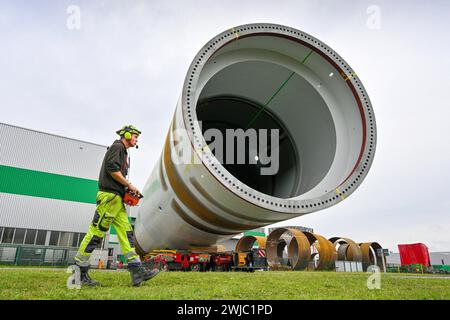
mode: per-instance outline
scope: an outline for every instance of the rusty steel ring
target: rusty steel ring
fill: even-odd
[[[334,237],[329,239],[329,241],[333,243],[335,247],[337,243],[338,244],[340,245],[338,249],[338,258],[339,260],[350,261],[362,262],[362,253],[361,249],[357,243],[352,240],[348,238],[338,237]]]
[[[366,271],[369,266],[372,265],[376,264],[382,270],[384,269],[383,262],[382,260],[377,258],[377,250],[382,248],[380,244],[376,242],[366,242],[364,243],[359,243],[359,247],[361,248],[362,255],[363,269]]]
[[[304,267],[304,261],[310,261],[310,251],[309,242],[305,235],[297,229],[287,228],[278,228],[270,233],[267,239],[266,246],[266,250],[267,262],[271,270],[284,270],[288,269],[299,270],[306,268],[307,262]],[[288,253],[290,266],[281,262],[281,255],[279,251],[279,244],[284,241],[288,247]],[[283,238],[287,233],[290,237],[290,239]],[[289,244],[285,241],[289,240]]]
[[[267,238],[268,237],[247,235],[243,237],[237,242],[235,250],[237,252],[241,252],[248,251],[252,249],[254,243],[257,242],[258,244],[259,249],[266,249],[266,244]]]
[[[337,257],[336,249],[332,243],[322,236],[317,234],[306,232],[302,232],[296,229],[286,228],[280,228],[273,231],[267,238],[267,259],[269,267],[273,270],[282,269],[302,270],[309,268],[323,270],[333,268]],[[288,248],[288,259],[290,266],[281,264],[279,249],[279,245],[283,237],[287,233],[291,236],[288,243],[284,240]],[[311,253],[311,246],[315,246],[318,252],[319,257],[318,266],[310,266],[313,256]]]
[[[310,246],[315,246],[318,252],[319,257],[318,264],[313,268],[320,270],[328,270],[334,268],[337,258],[337,254],[336,249],[333,243],[328,240],[324,237],[318,234],[307,232],[303,232],[310,242]]]
[[[344,261],[348,261],[347,258],[347,252],[349,245],[346,243],[342,243],[338,248],[338,260]]]

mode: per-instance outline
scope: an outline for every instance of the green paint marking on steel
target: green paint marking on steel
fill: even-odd
[[[275,97],[282,89],[293,76],[295,73],[296,72],[292,72],[289,76],[280,86],[275,92],[263,106],[253,118],[246,127],[245,130],[247,130],[250,126],[260,115],[263,111]],[[303,65],[313,52],[313,50],[311,50],[303,60],[301,63]]]
[[[259,116],[268,105],[275,97],[281,90],[292,77],[293,76],[295,72],[292,72],[289,76],[282,84],[277,90],[263,106],[248,124],[245,129],[246,130],[248,129]]]
[[[96,203],[96,196],[98,189],[98,181],[75,177],[56,174],[26,169],[0,165],[0,192],[5,193],[37,197],[94,204]]]
[[[305,57],[301,63],[302,64],[304,64],[306,61],[310,56],[313,52],[313,51],[312,49],[306,57]]]

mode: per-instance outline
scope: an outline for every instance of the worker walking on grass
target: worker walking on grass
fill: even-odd
[[[99,176],[99,190],[96,197],[96,201],[97,205],[94,217],[88,231],[81,244],[75,259],[76,264],[80,269],[82,285],[95,286],[100,284],[91,279],[88,273],[90,263],[89,259],[96,246],[100,245],[106,233],[112,224],[116,230],[118,238],[122,251],[128,262],[128,269],[131,275],[132,286],[137,286],[144,281],[148,280],[158,274],[159,270],[155,269],[150,271],[143,267],[139,255],[137,255],[135,250],[133,229],[129,222],[127,213],[123,202],[123,198],[127,190],[135,194],[140,194],[140,191],[124,178],[127,176],[129,165],[127,158],[128,154],[127,149],[131,147],[137,147],[138,138],[141,133],[135,126],[127,125],[116,132],[121,138],[115,141],[108,149],[105,155],[101,168]]]

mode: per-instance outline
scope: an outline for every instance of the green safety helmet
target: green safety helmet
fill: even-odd
[[[126,140],[130,140],[132,136],[132,134],[136,134],[139,135],[142,133],[137,128],[131,125],[126,125],[116,132],[120,137],[124,137]]]

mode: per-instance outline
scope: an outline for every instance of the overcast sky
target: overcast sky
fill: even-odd
[[[141,189],[160,155],[166,134],[189,64],[199,49],[216,34],[237,25],[259,22],[284,24],[307,32],[323,41],[339,53],[354,69],[363,83],[371,99],[377,120],[378,142],[374,163],[365,181],[348,199],[331,208],[276,225],[305,225],[326,237],[345,236],[358,241],[377,241],[383,246],[398,253],[397,244],[423,242],[433,251],[450,251],[450,144],[449,140],[450,114],[450,1],[226,1],[0,1],[0,122],[107,145],[117,138],[114,132],[125,124],[131,123],[141,129],[140,149],[132,151],[131,180]],[[80,29],[75,28],[71,4],[80,10]]]

